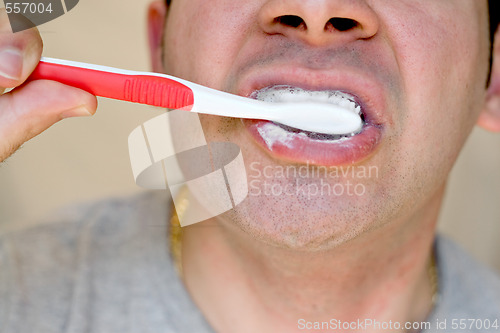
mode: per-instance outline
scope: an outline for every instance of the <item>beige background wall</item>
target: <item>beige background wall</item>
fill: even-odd
[[[12,157],[0,165],[0,229],[16,228],[65,204],[112,195],[123,195],[141,190],[134,185],[129,164],[127,138],[132,129],[161,112],[149,107],[101,99],[98,112],[93,118],[65,120],[31,141]],[[149,70],[145,22],[147,1],[81,0],[79,5],[69,13],[51,22],[39,27],[45,43],[44,56],[81,61],[136,70]],[[457,240],[482,261],[500,270],[500,135],[495,135],[476,129],[461,156],[454,170],[440,224],[442,230]]]

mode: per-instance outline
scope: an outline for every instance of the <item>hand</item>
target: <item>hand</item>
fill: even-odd
[[[82,90],[53,81],[43,80],[34,81],[23,84],[27,78],[37,65],[42,54],[43,44],[38,30],[34,28],[13,34],[4,8],[0,12],[0,163],[13,153],[24,143],[45,130],[60,120],[68,117],[87,116],[94,114],[97,107],[97,100],[94,96]],[[15,88],[9,92],[2,94],[7,88]]]

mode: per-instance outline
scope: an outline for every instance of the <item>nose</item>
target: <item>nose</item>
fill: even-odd
[[[374,36],[379,28],[379,20],[377,15],[365,0],[269,0],[261,8],[259,14],[259,24],[265,33],[272,35],[279,34],[294,39],[298,39],[314,46],[320,46],[335,43],[344,43],[361,39],[368,39]]]

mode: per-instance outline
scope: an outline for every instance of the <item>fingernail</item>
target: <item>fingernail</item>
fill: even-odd
[[[19,50],[11,48],[0,50],[0,75],[8,79],[17,80],[21,79],[23,63],[23,58],[22,54]]]
[[[90,116],[93,114],[84,106],[80,106],[63,112],[61,114],[63,118],[78,117]]]

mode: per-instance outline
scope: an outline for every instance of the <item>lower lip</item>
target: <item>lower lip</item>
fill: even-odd
[[[356,164],[361,162],[367,159],[374,154],[381,140],[382,134],[382,128],[378,126],[370,124],[366,124],[360,133],[351,137],[345,138],[338,140],[318,140],[310,138],[302,133],[296,133],[286,132],[285,135],[277,135],[275,131],[280,131],[279,128],[268,121],[258,120],[242,119],[244,126],[257,144],[273,157],[295,163],[329,166],[338,166]]]

